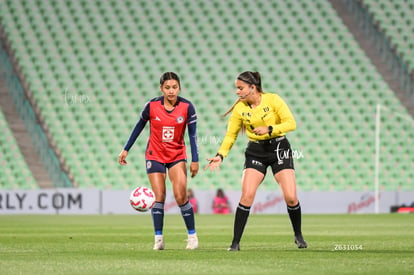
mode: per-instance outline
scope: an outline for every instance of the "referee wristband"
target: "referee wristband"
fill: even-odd
[[[222,162],[224,159],[223,155],[219,153],[217,153],[216,156],[219,156],[221,159]]]

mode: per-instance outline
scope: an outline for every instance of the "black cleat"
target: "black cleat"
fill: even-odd
[[[302,234],[295,236],[295,244],[297,245],[299,249],[306,248],[307,248],[307,244],[306,242],[303,238]]]
[[[226,250],[231,251],[239,251],[240,249],[240,245],[237,243],[232,243],[232,245]]]

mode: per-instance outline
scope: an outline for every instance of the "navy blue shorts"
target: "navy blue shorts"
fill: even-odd
[[[294,169],[294,166],[292,150],[289,142],[285,136],[281,136],[269,140],[259,141],[251,141],[249,142],[245,152],[245,161],[244,168],[251,168],[255,169],[264,174],[266,174],[267,167],[271,167],[273,174],[275,174],[280,171],[284,169]]]
[[[166,173],[166,170],[171,168],[172,167],[176,164],[180,162],[185,162],[188,160],[184,159],[180,159],[182,160],[178,160],[171,163],[163,163],[153,160],[146,160],[146,168],[147,174],[154,173]]]

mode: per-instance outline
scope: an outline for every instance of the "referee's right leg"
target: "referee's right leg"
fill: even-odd
[[[264,174],[261,172],[253,168],[245,168],[243,172],[242,181],[242,194],[235,215],[233,237],[232,243],[228,251],[237,251],[241,249],[239,244],[242,237],[247,220],[249,216],[251,206],[253,204],[257,189],[260,184],[264,178]]]

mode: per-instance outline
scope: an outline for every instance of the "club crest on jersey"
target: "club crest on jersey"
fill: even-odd
[[[169,142],[173,141],[174,137],[174,127],[168,126],[164,126],[162,130],[162,141],[165,142]]]
[[[182,116],[180,116],[176,118],[176,122],[181,124],[182,123],[184,122],[184,117]]]

